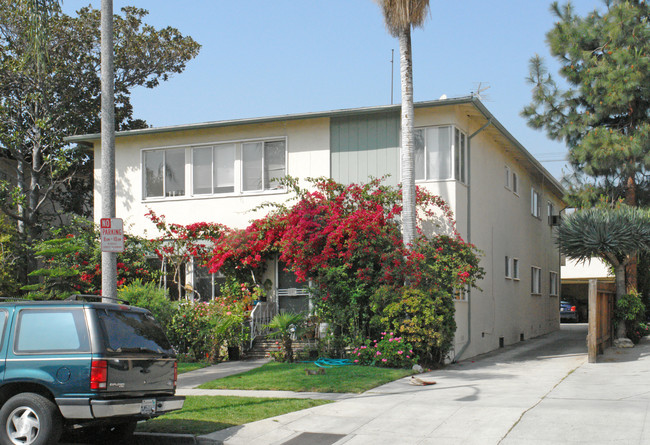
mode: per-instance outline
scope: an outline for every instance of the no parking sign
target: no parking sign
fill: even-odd
[[[123,222],[121,218],[103,218],[100,220],[101,242],[101,248],[102,252],[123,252],[125,249],[123,227]]]

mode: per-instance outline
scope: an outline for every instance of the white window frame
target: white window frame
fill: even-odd
[[[549,200],[547,203],[548,221],[549,225],[552,225],[552,217],[554,213],[554,208],[553,203]]]
[[[511,258],[510,257],[506,255],[505,257],[504,268],[505,266],[505,271],[504,275],[506,279],[512,279],[511,260]]]
[[[166,147],[142,150],[141,153],[141,170],[142,192],[142,200],[155,200],[175,198],[185,198],[187,195],[187,182],[186,167],[187,163],[186,152],[186,147],[181,147],[176,146],[172,147]],[[182,183],[183,187],[183,194],[174,195],[168,196],[167,185],[167,171],[166,167],[167,161],[167,152],[176,150],[183,150],[183,163],[182,165],[183,179]],[[146,157],[148,153],[154,153],[156,152],[161,152],[163,156],[163,174],[162,195],[152,196],[147,195],[148,190],[146,168]]]
[[[542,291],[541,286],[541,282],[542,268],[535,266],[531,266],[531,295],[541,295]]]
[[[454,289],[454,300],[457,301],[464,301],[464,302],[468,301],[468,293],[467,289],[463,288],[456,288],[458,289]]]
[[[559,279],[558,273],[554,271],[550,271],[549,274],[549,295],[552,296],[558,296],[559,294],[559,286],[558,284],[559,282],[558,277]]]
[[[504,167],[505,171],[505,185],[504,185],[507,190],[512,190],[511,183],[511,169],[507,165]]]
[[[265,157],[264,151],[267,143],[280,142],[284,142],[284,175],[283,177],[287,175],[288,167],[287,169],[288,159],[288,145],[286,137],[280,137],[278,138],[268,138],[241,142],[240,179],[240,192],[243,194],[254,194],[272,191],[276,192],[280,190],[285,190],[285,188],[276,182],[271,184],[269,188],[265,188]],[[262,157],[262,169],[261,188],[259,189],[244,190],[244,184],[245,178],[244,171],[245,167],[244,154],[244,146],[247,144],[254,144],[256,143],[262,143],[263,150]]]
[[[533,187],[531,187],[531,212],[532,216],[536,218],[541,219],[541,194]]]
[[[517,281],[520,280],[519,259],[517,258],[512,258],[512,279]]]
[[[237,160],[237,144],[232,142],[227,143],[223,143],[203,145],[199,145],[190,147],[191,163],[191,176],[192,196],[199,197],[205,197],[217,195],[218,196],[235,194],[236,190],[236,180],[235,175]],[[220,148],[228,147],[231,146],[233,151],[233,165],[232,163],[233,181],[233,191],[215,192],[214,189],[214,165],[215,149]],[[211,148],[211,162],[210,166],[211,182],[210,193],[197,193],[194,188],[195,163],[194,162],[196,149],[203,149],[206,148]]]
[[[519,178],[517,173],[513,170],[512,173],[512,190],[515,195],[519,196]]]
[[[432,181],[443,181],[454,180],[464,184],[468,184],[468,166],[469,162],[467,146],[468,146],[468,135],[463,130],[452,124],[445,125],[421,127],[415,128],[415,131],[424,131],[424,143],[423,166],[424,177],[415,180],[419,182]],[[435,128],[439,129],[448,128],[449,136],[450,178],[429,178],[427,175],[428,153],[426,142],[426,134],[427,130]],[[459,146],[462,145],[462,147],[456,147],[456,135],[459,134]]]

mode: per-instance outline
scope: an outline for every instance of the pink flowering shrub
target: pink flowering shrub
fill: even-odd
[[[415,356],[411,345],[407,343],[400,337],[396,337],[393,332],[382,332],[380,340],[368,340],[362,345],[353,350],[350,357],[351,361],[356,364],[395,368],[409,368],[417,363],[417,356]]]

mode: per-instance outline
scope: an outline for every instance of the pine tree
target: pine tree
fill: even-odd
[[[563,91],[548,72],[542,59],[537,55],[531,58],[529,83],[533,86],[532,103],[521,112],[532,128],[545,129],[550,138],[565,141],[569,149],[568,158],[580,182],[569,181],[573,198],[580,201],[593,200],[604,193],[613,201],[621,198],[630,206],[639,206],[639,184],[644,181],[650,162],[650,26],[648,22],[650,7],[642,0],[605,0],[605,12],[595,10],[584,17],[577,16],[570,2],[561,7],[556,1],[551,6],[551,10],[558,20],[553,29],[546,34],[551,54],[560,64],[560,75],[569,86]],[[636,262],[632,261],[627,270],[628,289],[636,288]]]
[[[637,206],[638,185],[650,165],[650,33],[649,22],[650,8],[643,0],[612,0],[604,2],[607,8],[604,14],[596,10],[584,17],[576,15],[570,2],[561,7],[556,1],[550,8],[559,21],[546,35],[551,54],[561,65],[559,73],[570,87],[563,91],[548,72],[542,59],[537,55],[531,59],[529,81],[533,86],[532,103],[521,112],[532,128],[545,129],[551,139],[566,141],[569,149],[569,160],[575,171],[592,179],[585,186],[600,187],[606,184],[613,198],[623,197],[628,205]]]

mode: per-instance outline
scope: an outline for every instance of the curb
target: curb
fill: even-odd
[[[188,434],[154,433],[136,432],[134,435],[134,443],[138,445],[221,445],[222,442],[205,437]]]

